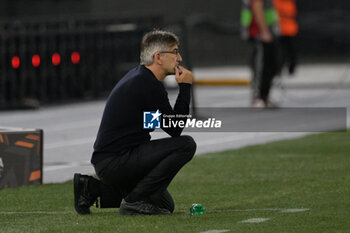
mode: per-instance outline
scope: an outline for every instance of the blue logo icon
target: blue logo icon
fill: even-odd
[[[152,111],[153,112],[149,111],[143,112],[143,128],[146,129],[159,129],[161,126],[161,114],[158,109],[156,112]]]

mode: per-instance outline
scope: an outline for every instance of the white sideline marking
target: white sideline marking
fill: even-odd
[[[8,215],[25,214],[30,214],[28,215],[37,214],[47,214],[51,215],[64,214],[72,214],[75,212],[69,212],[65,211],[59,212],[55,212],[39,211],[34,211],[30,212],[0,212],[0,215]]]
[[[222,213],[241,212],[268,212],[270,211],[273,212],[288,213],[292,213],[308,211],[311,209],[291,209],[273,208],[258,208],[254,209],[236,209],[218,210],[209,210],[204,213]],[[177,211],[186,214],[189,212],[187,211]]]
[[[252,139],[256,136],[254,135],[248,134],[246,135],[241,135],[239,136],[235,135],[231,136],[227,136],[224,138],[213,138],[206,140],[198,141],[198,145],[201,146],[208,146],[215,145],[221,143],[235,142],[237,141],[249,139]]]
[[[224,210],[210,211],[206,213],[210,213],[229,212],[241,212],[262,211],[278,211],[282,213],[292,213],[309,211],[311,209],[289,209],[269,208],[263,208],[261,209],[254,209],[236,210],[232,210],[222,211]],[[62,212],[56,211],[39,211],[23,212],[19,211],[19,212],[12,211],[6,212],[1,210],[0,215],[5,215],[26,214],[49,214],[53,215],[58,214],[72,214],[76,212],[60,211]],[[241,221],[239,222],[241,223],[255,223],[267,221],[270,219],[268,218],[251,218],[253,219],[249,219]],[[201,232],[204,233],[216,233],[227,232],[230,230],[209,230],[211,231]],[[187,211],[182,211],[183,213],[187,213]]]
[[[203,232],[200,233],[222,233],[230,231],[231,230],[225,230],[227,229],[221,230],[217,230],[213,229],[215,230],[210,230]]]
[[[83,138],[72,140],[66,141],[62,141],[54,143],[44,144],[44,149],[48,150],[57,148],[62,147],[73,146],[87,144],[92,144],[96,138],[97,137],[91,137],[87,138]]]
[[[244,221],[240,221],[237,223],[259,223],[264,222],[270,220],[270,218],[250,218],[252,219],[242,220]]]
[[[216,213],[233,212],[248,212],[265,211],[278,211],[282,209],[276,208],[261,208],[259,209],[239,209],[223,210],[217,210],[207,211],[207,212],[212,213]]]
[[[66,123],[58,124],[53,125],[45,127],[44,130],[47,132],[55,132],[64,131],[68,130],[85,128],[92,127],[96,127],[99,125],[100,121],[99,119],[94,119],[92,120],[78,121]]]
[[[85,161],[81,162],[73,162],[60,165],[52,165],[54,166],[46,165],[44,163],[44,169],[43,167],[44,172],[46,172],[58,170],[69,168],[75,167],[86,166],[91,166],[91,165],[90,161]]]
[[[279,212],[284,213],[293,213],[302,212],[309,211],[309,209],[305,208],[303,209],[284,209]]]

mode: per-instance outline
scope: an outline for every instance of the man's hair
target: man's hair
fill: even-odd
[[[150,32],[149,32],[143,36],[141,43],[140,64],[143,65],[149,65],[153,64],[153,58],[154,54],[158,51],[162,51],[166,50],[170,47],[179,44],[179,40],[177,36],[173,33],[168,31],[158,30],[154,30]]]

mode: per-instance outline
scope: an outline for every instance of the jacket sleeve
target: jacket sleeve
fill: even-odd
[[[179,114],[184,115],[189,115],[189,109],[191,94],[191,84],[183,83],[179,83],[179,92],[175,103],[174,108],[171,107],[166,90],[162,85],[158,93],[154,92],[153,100],[157,103],[153,106],[155,107],[164,115],[175,115]],[[183,128],[178,125],[164,128],[162,124],[162,129],[168,134],[173,137],[181,135]],[[172,118],[172,122],[176,123],[180,121],[186,121],[187,118],[181,118],[175,117],[177,118]]]

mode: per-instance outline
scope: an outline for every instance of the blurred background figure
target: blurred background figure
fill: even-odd
[[[297,55],[295,43],[295,40],[298,33],[298,23],[296,19],[297,13],[297,8],[295,0],[274,0],[274,5],[279,17],[280,33],[280,40],[282,65],[281,72],[283,72],[283,68],[286,67],[290,75],[294,74],[297,62]]]
[[[273,78],[279,69],[278,48],[279,24],[277,14],[272,0],[243,0],[243,6],[241,14],[242,37],[250,42],[253,47],[253,51],[251,59],[252,77],[252,98],[251,107],[277,107],[269,99],[269,95]]]

